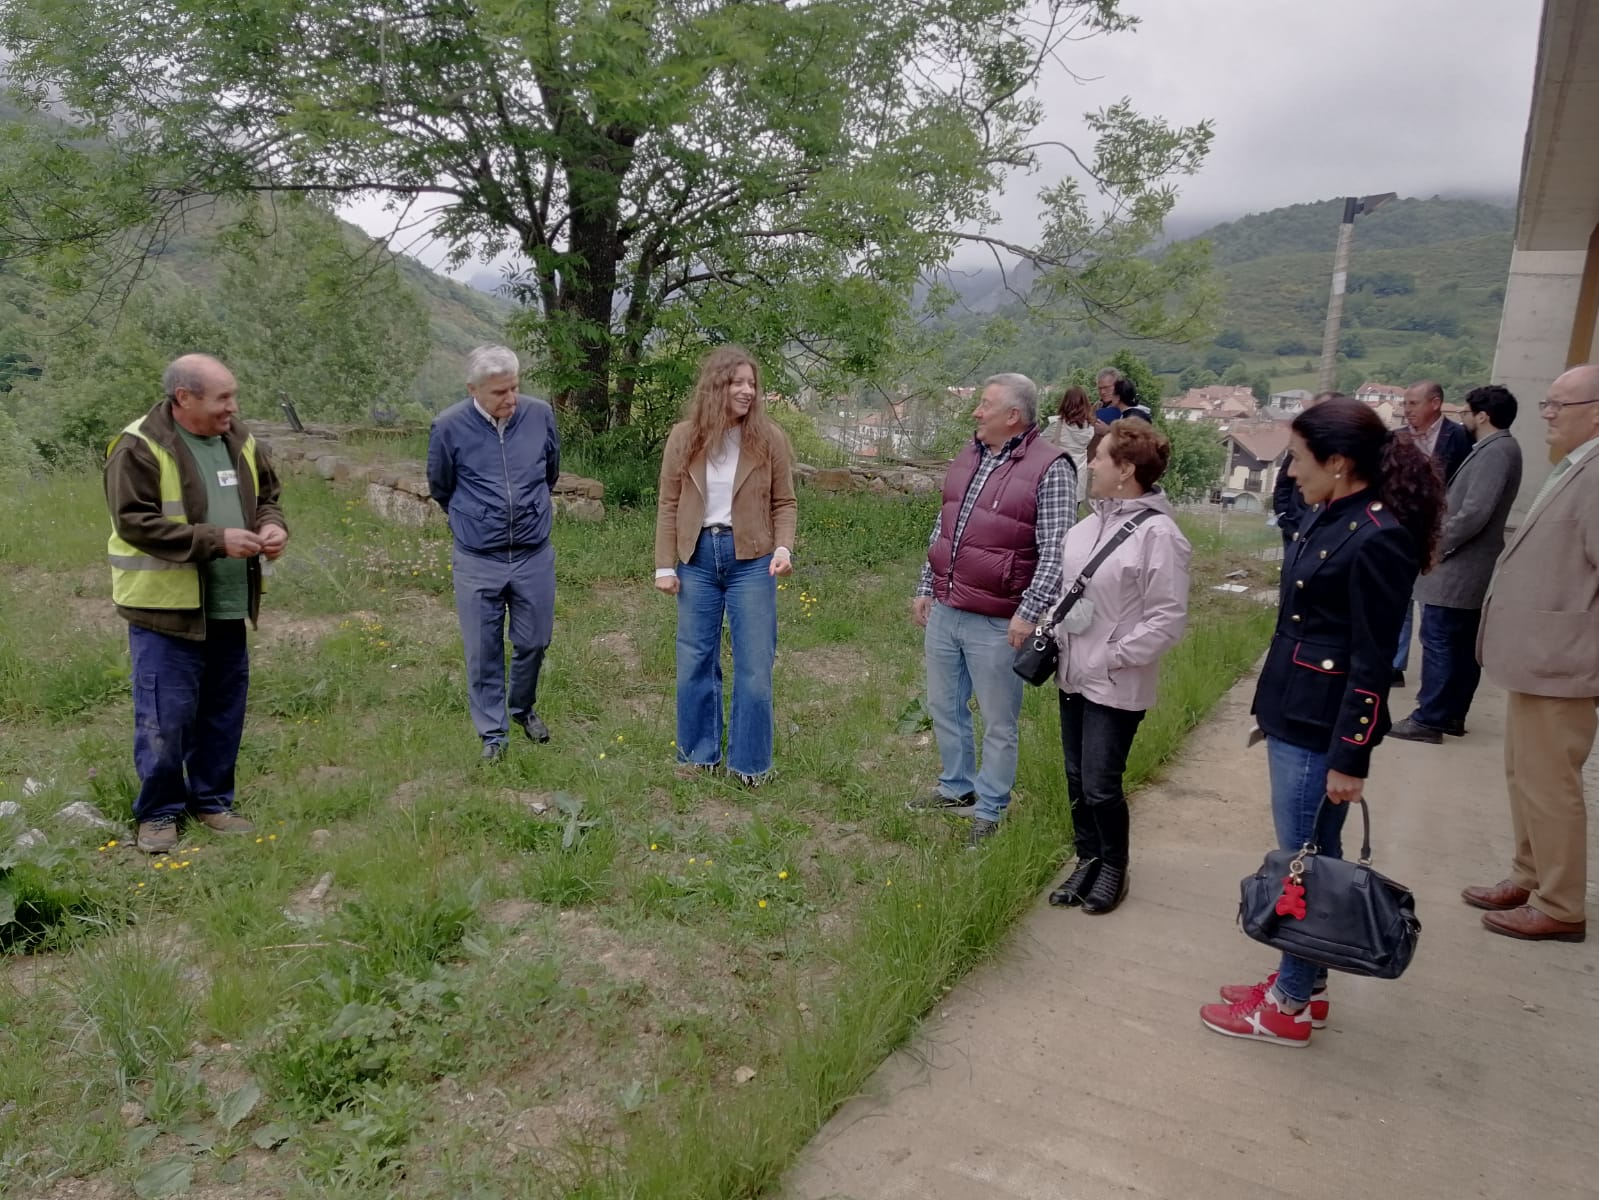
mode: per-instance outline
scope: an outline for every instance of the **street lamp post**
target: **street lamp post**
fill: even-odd
[[[1355,217],[1363,213],[1371,213],[1382,204],[1397,197],[1391,192],[1361,198],[1347,197],[1338,236],[1319,372],[1317,392],[1333,391],[1336,374],[1336,363],[1343,306],[1346,289],[1349,255]]]

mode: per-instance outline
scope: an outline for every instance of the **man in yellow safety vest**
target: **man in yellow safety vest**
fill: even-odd
[[[175,848],[180,820],[189,817],[220,833],[248,833],[255,826],[233,812],[236,761],[242,736],[249,670],[245,623],[258,620],[263,559],[277,559],[289,538],[279,502],[280,482],[254,438],[237,419],[237,381],[225,365],[208,355],[190,354],[170,362],[163,375],[164,399],[121,431],[109,447],[103,479],[112,525],[108,546],[113,602],[129,626],[135,720],[134,761],[141,786],[134,808],[137,848],[150,854]]]

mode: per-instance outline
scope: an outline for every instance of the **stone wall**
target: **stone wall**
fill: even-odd
[[[413,527],[444,519],[442,511],[430,499],[424,464],[413,461],[360,463],[341,452],[339,431],[320,427],[297,433],[285,425],[255,424],[251,428],[280,469],[318,476],[331,482],[366,482],[366,504],[384,518]],[[574,520],[597,521],[604,519],[604,488],[601,482],[562,472],[551,492],[555,514]]]
[[[818,468],[804,464],[796,464],[795,477],[819,492],[868,492],[876,494],[898,493],[921,496],[937,494],[941,489],[945,467],[887,466],[857,466],[830,468]]]

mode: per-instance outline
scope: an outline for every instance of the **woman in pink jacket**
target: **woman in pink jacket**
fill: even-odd
[[[1111,912],[1124,900],[1128,887],[1129,815],[1122,780],[1134,734],[1155,697],[1160,657],[1180,640],[1186,626],[1191,547],[1174,520],[1169,500],[1157,485],[1170,460],[1171,446],[1165,435],[1146,421],[1119,421],[1102,438],[1092,465],[1090,493],[1092,515],[1073,526],[1064,540],[1063,594],[1118,532],[1136,519],[1134,528],[1093,573],[1081,598],[1057,630],[1062,743],[1077,856],[1076,869],[1048,898],[1053,905],[1079,906],[1092,915]]]

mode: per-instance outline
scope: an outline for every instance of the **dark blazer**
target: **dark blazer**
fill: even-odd
[[[1452,481],[1453,477],[1472,450],[1473,443],[1469,434],[1463,426],[1444,417],[1440,417],[1441,426],[1434,444],[1434,459],[1441,467],[1446,484]]]
[[[1481,608],[1497,559],[1504,546],[1506,523],[1522,478],[1522,451],[1508,430],[1496,430],[1478,442],[1449,484],[1447,514],[1442,530],[1439,561],[1433,570],[1416,581],[1415,598],[1423,604],[1464,609]]]
[[[1370,753],[1392,724],[1386,707],[1392,674],[1392,653],[1419,569],[1419,555],[1412,538],[1370,488],[1325,506],[1314,506],[1288,549],[1283,566],[1277,626],[1258,682],[1252,710],[1261,729],[1269,736],[1326,755],[1328,767],[1362,779],[1368,774]]]

